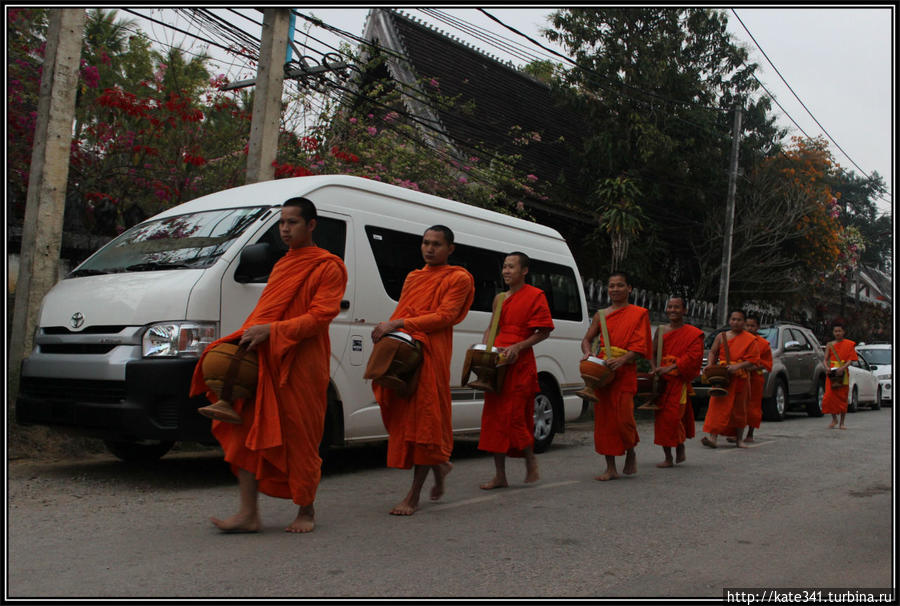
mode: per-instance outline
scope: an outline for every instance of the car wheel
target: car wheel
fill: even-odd
[[[880,410],[882,405],[882,390],[881,386],[879,386],[876,394],[876,398],[871,407],[873,411],[874,410]]]
[[[764,412],[766,421],[774,421],[779,422],[784,420],[788,402],[788,391],[786,383],[783,378],[778,378],[772,397],[764,400]]]
[[[544,452],[551,444],[555,435],[556,427],[555,417],[557,413],[562,414],[562,406],[558,402],[559,396],[552,384],[545,380],[539,380],[540,392],[535,396],[534,405],[534,453]]]
[[[146,462],[158,460],[170,450],[174,444],[174,441],[124,441],[104,440],[104,444],[111,453],[121,460],[129,462]]]
[[[859,403],[857,387],[855,385],[852,391],[850,401],[848,405],[848,412],[852,412],[854,413],[858,411],[859,407]]]
[[[815,399],[807,404],[807,412],[810,417],[823,417],[822,406],[822,401],[824,397],[825,389],[824,379],[819,381],[818,380],[816,395]]]

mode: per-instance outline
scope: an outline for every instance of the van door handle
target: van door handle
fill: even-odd
[[[345,310],[349,309],[350,307],[350,301],[348,300],[342,300],[340,303],[340,309]]]

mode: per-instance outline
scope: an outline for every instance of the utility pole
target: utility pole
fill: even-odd
[[[14,403],[18,389],[21,360],[32,350],[34,332],[42,299],[58,279],[60,253],[75,104],[85,19],[85,9],[50,9],[45,53],[39,93],[36,124],[21,244],[19,275],[16,287],[12,332],[10,336],[7,385],[9,402]]]
[[[735,109],[731,158],[726,206],[725,232],[724,236],[718,305],[718,327],[727,323],[728,315],[728,301],[732,247],[733,229],[735,209],[736,177],[737,179],[739,149],[741,129],[742,107],[739,101]]]
[[[247,184],[274,179],[274,169],[272,165],[276,157],[281,115],[281,105],[284,75],[283,65],[287,50],[290,9],[276,8],[266,8],[264,12],[256,88],[252,112],[251,129],[249,141],[246,180]]]

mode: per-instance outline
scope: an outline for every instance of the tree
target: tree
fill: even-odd
[[[630,242],[642,231],[644,222],[646,218],[636,200],[641,193],[636,184],[627,177],[619,177],[612,179],[604,179],[598,186],[595,192],[597,210],[600,214],[600,227],[609,235],[612,251],[610,267],[610,272],[621,268],[621,263],[627,256]]]
[[[561,71],[553,89],[586,118],[584,146],[573,150],[570,162],[579,167],[576,178],[564,184],[564,195],[575,200],[588,200],[599,179],[625,175],[642,184],[640,207],[647,219],[639,257],[629,260],[629,267],[642,284],[661,290],[701,282],[701,269],[695,257],[697,247],[711,247],[702,232],[702,216],[724,214],[733,107],[739,99],[746,99],[758,84],[751,78],[756,66],[747,62],[747,52],[735,45],[726,28],[728,22],[723,12],[704,9],[642,8],[561,9],[552,15],[545,37],[563,45],[578,66]],[[770,146],[779,138],[764,102],[746,103],[749,107],[744,143]]]

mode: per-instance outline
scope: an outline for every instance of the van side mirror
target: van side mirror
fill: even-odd
[[[238,283],[266,282],[273,267],[278,258],[269,243],[259,243],[247,246],[242,250],[238,267],[236,268],[234,278]]]
[[[797,351],[801,349],[801,344],[797,341],[787,341],[784,346],[785,351]]]

